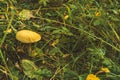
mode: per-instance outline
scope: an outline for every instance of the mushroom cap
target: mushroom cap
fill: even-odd
[[[21,30],[17,32],[16,35],[16,39],[21,42],[24,43],[33,43],[39,41],[41,38],[40,34],[37,33],[29,30]]]

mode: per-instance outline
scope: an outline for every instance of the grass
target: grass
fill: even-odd
[[[120,77],[120,62],[119,64],[120,58],[120,27],[119,29],[120,21],[120,5],[118,0],[107,0],[109,1],[101,0],[102,1],[96,0],[39,0],[24,0],[20,1],[16,0],[1,0],[0,3],[0,80],[58,80],[88,80],[88,75],[93,74],[101,80],[118,80]],[[32,51],[30,56],[28,53],[26,44],[20,42],[15,39],[16,32],[25,29],[34,31],[40,34],[42,38],[39,42],[31,44],[32,46]],[[101,72],[101,68],[106,68],[110,70],[110,72],[102,71]]]

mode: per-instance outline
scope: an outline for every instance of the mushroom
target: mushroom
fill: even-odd
[[[41,41],[41,35],[37,33],[30,30],[21,30],[17,32],[16,35],[16,39],[21,42],[24,43],[28,44],[28,54],[31,54],[31,43],[34,43],[39,41],[40,39]]]

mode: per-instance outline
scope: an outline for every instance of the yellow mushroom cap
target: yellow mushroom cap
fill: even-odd
[[[21,30],[16,33],[16,38],[17,40],[22,42],[23,43],[33,43],[39,41],[41,38],[40,34],[37,33],[29,30]]]

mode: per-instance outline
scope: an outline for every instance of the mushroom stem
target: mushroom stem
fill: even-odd
[[[31,55],[32,50],[31,45],[32,44],[28,44],[28,55]]]

